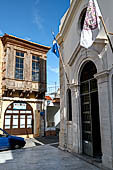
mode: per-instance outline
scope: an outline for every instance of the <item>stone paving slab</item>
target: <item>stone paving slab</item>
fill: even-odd
[[[0,152],[0,170],[27,170],[25,169],[32,170],[101,170],[95,166],[90,164],[67,152],[65,152],[49,145],[44,145],[42,146],[36,146],[31,148],[21,149],[9,151]]]
[[[53,146],[58,147],[59,141],[58,136],[46,136],[48,137],[43,137],[31,138],[27,138],[25,139],[26,143],[25,147],[23,148],[27,148],[35,146],[45,145],[49,144]]]
[[[42,137],[38,137],[34,139],[44,144],[47,144],[59,142],[59,137],[57,136],[46,136]]]
[[[30,139],[25,139],[26,143],[27,144],[23,147],[26,148],[32,147],[36,146],[34,142],[33,143],[32,139],[28,138]]]

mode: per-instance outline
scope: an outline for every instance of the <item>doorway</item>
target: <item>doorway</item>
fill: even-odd
[[[15,102],[11,104],[10,104],[6,110],[5,112],[4,119],[4,130],[8,132],[9,134],[18,135],[24,135],[33,134],[33,112],[32,108],[28,103],[24,102]]]
[[[81,73],[80,82],[80,86],[81,104],[81,109],[82,127],[82,143],[83,153],[93,157],[97,157],[102,155],[101,148],[101,143],[100,126],[99,111],[98,92],[97,81],[94,77],[94,73],[95,75],[97,72],[97,70],[93,62],[89,61],[84,65],[84,66]]]

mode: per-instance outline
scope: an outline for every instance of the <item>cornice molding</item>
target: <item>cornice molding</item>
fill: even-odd
[[[1,39],[3,43],[3,45],[7,44],[7,43],[12,45],[16,45],[15,44],[19,46],[31,49],[37,50],[42,52],[43,53],[47,53],[50,49],[51,48],[43,45],[42,45],[32,42],[19,38],[16,37],[11,35],[5,34],[4,35]]]
[[[81,86],[77,83],[72,83],[71,85],[70,83],[70,88],[73,89],[74,87],[74,89],[79,87]]]
[[[44,102],[46,100],[42,99],[30,99],[20,98],[16,97],[18,98],[14,97],[16,98],[8,97],[4,97],[0,98],[0,100],[7,101],[20,101],[33,102],[37,103],[40,102]]]
[[[73,62],[75,61],[76,57],[77,56],[81,49],[85,49],[86,51],[90,50],[90,48],[88,49],[83,48],[85,47],[80,46],[80,44],[79,42],[71,57],[68,62],[69,66],[72,66]],[[107,39],[98,39],[100,38],[96,39],[93,45],[99,44],[97,45],[102,44],[105,46],[108,42]]]
[[[104,70],[106,71],[100,72],[98,73],[93,76],[97,79],[104,78],[106,77],[106,79],[109,75],[110,70],[109,72],[109,70]]]

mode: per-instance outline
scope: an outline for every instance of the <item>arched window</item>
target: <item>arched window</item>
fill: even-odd
[[[80,16],[79,19],[79,28],[81,32],[83,28],[83,27],[86,14],[86,12],[87,8],[84,8],[86,9],[82,9],[84,10],[82,11]]]
[[[71,89],[68,88],[67,91],[67,119],[68,121],[72,121],[72,108],[71,95]]]

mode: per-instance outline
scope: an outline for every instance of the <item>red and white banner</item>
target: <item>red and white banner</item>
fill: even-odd
[[[97,2],[96,0],[89,0],[88,6],[87,9],[85,18],[84,22],[83,29],[81,32],[81,34],[80,45],[86,48],[89,48],[91,45],[92,47],[92,45],[96,38],[99,32],[100,28],[100,20],[99,16],[102,16]]]

